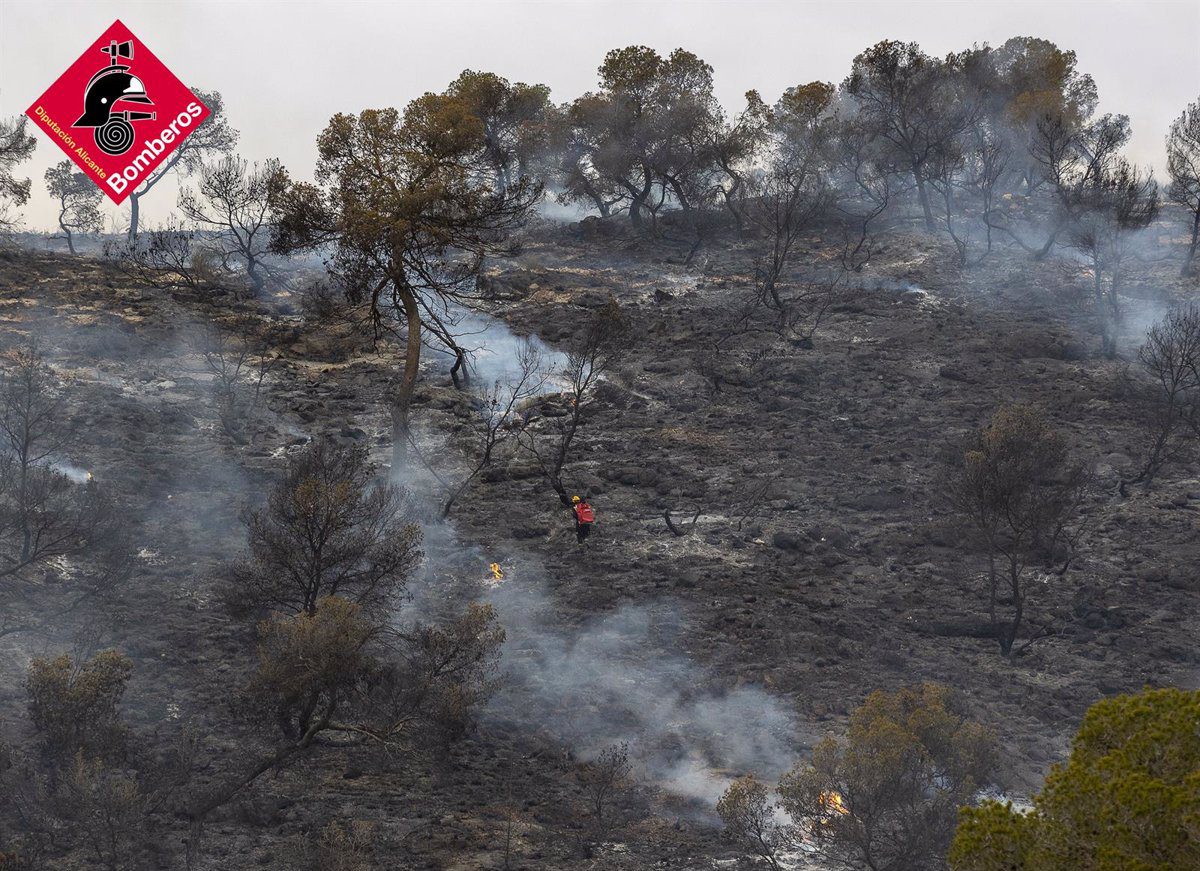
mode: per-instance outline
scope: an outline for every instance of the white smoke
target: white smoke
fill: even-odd
[[[488,551],[463,539],[450,521],[438,521],[438,487],[418,462],[391,472],[393,481],[405,488],[423,529],[425,558],[422,570],[409,586],[410,598],[397,618],[402,622],[436,619],[467,597],[492,603],[507,634],[501,662],[504,681],[483,715],[492,725],[547,739],[587,759],[616,744],[627,743],[635,769],[644,781],[677,798],[687,811],[709,820],[714,805],[733,778],[749,772],[773,782],[792,765],[797,755],[797,720],[788,706],[759,686],[729,686],[683,650],[687,618],[680,603],[666,600],[624,605],[610,612],[582,619],[560,599],[547,569],[536,556],[508,548],[504,552]],[[561,366],[565,356],[536,339],[516,336],[501,320],[465,309],[454,310],[456,338],[471,351],[475,377],[484,384],[510,381],[517,373],[522,342],[536,342],[545,370]],[[421,452],[451,464],[444,435],[423,429],[417,436]],[[505,577],[496,584],[488,567],[498,561]]]
[[[92,473],[85,469],[67,461],[54,461],[49,463],[49,468],[54,471],[67,477],[73,482],[77,484],[85,484],[92,480]]]
[[[796,721],[786,706],[758,686],[724,687],[713,673],[684,654],[678,642],[686,624],[677,603],[665,601],[625,606],[573,626],[556,619],[556,606],[546,586],[524,564],[512,580],[488,592],[508,632],[504,663],[507,686],[492,702],[490,715],[529,730],[548,731],[586,758],[614,744],[627,742],[644,776],[665,791],[711,808],[734,776],[750,772],[772,781],[789,768],[795,757]]]
[[[455,339],[467,352],[472,377],[484,385],[512,383],[520,377],[520,361],[523,347],[529,343],[539,359],[540,367],[545,372],[561,370],[566,361],[566,355],[548,345],[535,335],[518,336],[500,319],[459,306],[448,309],[445,319],[452,328]],[[448,368],[455,361],[452,353],[438,347],[432,355]]]
[[[424,522],[426,562],[420,579],[413,584],[405,619],[434,617],[453,598],[471,589],[476,597],[493,605],[507,634],[501,662],[503,682],[483,716],[495,726],[549,739],[585,760],[616,744],[627,743],[638,776],[706,819],[733,778],[749,772],[773,782],[793,764],[797,755],[798,723],[789,706],[757,685],[729,686],[682,650],[687,618],[678,602],[663,599],[628,605],[582,620],[556,595],[547,572],[536,557],[511,550],[489,553],[462,540],[450,522]],[[490,562],[501,563],[504,581],[485,583]]]

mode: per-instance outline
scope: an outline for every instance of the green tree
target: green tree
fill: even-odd
[[[955,871],[1175,871],[1200,865],[1200,692],[1168,688],[1106,698],[1090,707],[1074,740],[1068,762],[1053,769],[1029,813],[1020,813],[1007,804],[989,801],[976,808],[964,808],[948,860]]]

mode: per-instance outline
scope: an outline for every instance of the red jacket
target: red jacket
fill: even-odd
[[[578,523],[592,523],[595,519],[595,513],[592,507],[587,502],[581,502],[573,508]]]

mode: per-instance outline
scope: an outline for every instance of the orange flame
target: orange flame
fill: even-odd
[[[841,794],[835,791],[829,791],[820,794],[818,801],[823,810],[831,814],[845,815],[849,813]]]
[[[503,580],[504,576],[501,566],[497,563],[491,563],[489,567],[494,579],[498,581]]]

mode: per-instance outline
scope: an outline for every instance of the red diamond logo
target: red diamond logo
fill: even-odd
[[[124,24],[117,20],[25,113],[118,205],[210,115],[210,111]]]

